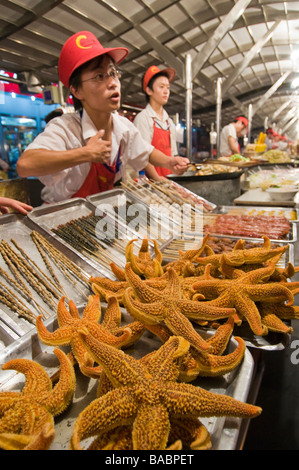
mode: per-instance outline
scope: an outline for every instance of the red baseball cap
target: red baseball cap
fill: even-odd
[[[91,60],[101,55],[106,54],[110,55],[117,65],[119,63],[128,55],[128,49],[122,47],[116,48],[104,48],[93,33],[86,31],[80,31],[69,38],[65,43],[61,51],[58,64],[59,76],[62,83],[67,87],[69,87],[69,80],[72,74],[78,67]]]
[[[169,79],[169,82],[172,82],[174,78],[176,73],[175,69],[171,68],[167,68],[162,70],[155,66],[156,65],[149,67],[144,76],[143,83],[143,91],[145,91],[148,84],[152,77],[162,72],[167,74]]]
[[[244,124],[247,129],[248,125],[248,119],[242,116],[238,116],[240,117],[236,117],[235,120],[236,121],[240,121]]]

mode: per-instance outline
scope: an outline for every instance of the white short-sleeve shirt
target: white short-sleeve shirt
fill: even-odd
[[[81,117],[79,113],[66,113],[59,117],[53,119],[48,123],[43,132],[36,137],[26,150],[37,149],[44,149],[58,151],[63,151],[81,147],[86,145],[88,139],[99,132],[84,109]],[[149,160],[149,156],[154,148],[144,140],[136,127],[126,118],[113,113],[112,147],[110,165],[116,161],[119,149],[121,146],[121,158],[122,164],[119,171],[115,177],[115,182],[122,178],[125,180],[125,169],[127,164],[131,166],[137,172],[142,170],[147,164]],[[58,202],[72,197],[80,188],[84,182],[90,170],[91,163],[83,163],[70,168],[65,169],[56,173],[38,177],[45,186],[42,191],[41,196],[45,202]]]
[[[233,154],[229,146],[228,141],[229,136],[232,136],[236,141],[237,139],[237,135],[235,127],[232,123],[231,123],[223,127],[223,128],[220,135],[220,152],[221,156],[225,156]]]
[[[171,142],[172,156],[178,155],[177,149],[176,138],[176,133],[175,126],[173,120],[169,116],[165,109],[163,109],[163,115],[162,120],[148,103],[146,108],[136,115],[134,122],[135,125],[139,130],[142,136],[148,143],[152,143],[154,129],[153,122],[154,118],[159,127],[165,130],[170,130],[170,138]]]

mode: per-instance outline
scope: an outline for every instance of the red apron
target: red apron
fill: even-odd
[[[97,162],[92,163],[88,174],[84,182],[80,188],[72,197],[77,197],[86,198],[87,196],[106,191],[113,189],[114,185],[115,175],[119,170],[121,164],[120,157],[120,151],[119,149],[117,160],[112,166],[106,164],[96,163]]]
[[[167,130],[157,127],[155,120],[156,119],[153,119],[153,123],[154,129],[153,136],[151,144],[157,149],[164,153],[165,155],[172,156],[171,142],[170,135],[170,128],[167,129]],[[171,171],[165,168],[159,167],[155,167],[156,170],[160,177],[161,176],[165,176],[172,173],[171,172]]]

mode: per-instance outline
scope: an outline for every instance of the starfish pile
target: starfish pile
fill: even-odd
[[[221,376],[235,370],[243,360],[246,348],[244,340],[236,336],[232,339],[235,325],[246,321],[255,335],[262,336],[271,332],[290,333],[293,329],[284,321],[299,318],[299,308],[293,305],[294,297],[299,291],[299,283],[289,281],[297,270],[290,264],[285,268],[278,268],[277,263],[289,247],[272,248],[270,240],[265,236],[263,246],[245,249],[242,240],[238,241],[231,252],[216,255],[208,245],[209,235],[205,235],[201,248],[178,253],[178,260],[163,266],[161,253],[154,242],[154,258],[150,256],[148,240],[144,240],[137,255],[133,251],[133,240],[127,244],[126,264],[123,269],[112,263],[111,268],[117,280],[95,277],[89,279],[93,292],[82,314],[71,300],[66,304],[65,297],[59,301],[57,310],[58,328],[50,333],[39,316],[36,323],[39,338],[43,343],[53,346],[61,366],[51,378],[37,362],[24,359],[13,360],[3,365],[4,370],[11,368],[23,373],[26,379],[22,392],[0,392],[0,449],[49,449],[55,435],[54,418],[71,406],[75,388],[74,364],[79,366],[79,373],[98,381],[98,396],[79,415],[73,428],[70,449],[150,450],[199,449],[211,449],[211,439],[208,431],[200,421],[200,417],[229,416],[252,418],[259,415],[261,408],[240,402],[226,395],[214,394],[190,383],[199,378]],[[138,345],[138,341],[146,329],[161,340],[161,347],[138,360],[122,349]],[[124,306],[134,320],[123,327],[120,305]],[[203,334],[198,325],[214,326],[213,335]],[[71,348],[67,355],[58,346]],[[107,302],[104,315],[100,301]]]
[[[240,402],[228,396],[215,394],[195,386],[177,382],[180,369],[179,364],[180,359],[188,351],[189,343],[181,337],[173,336],[146,360],[139,361],[121,351],[99,342],[85,329],[80,331],[82,339],[96,362],[100,363],[112,385],[111,390],[103,394],[81,412],[75,424],[71,441],[71,448],[75,450],[81,449],[80,443],[88,438],[95,437],[89,449],[102,449],[104,445],[118,449],[149,450],[177,449],[188,443],[192,449],[203,449],[210,448],[211,444],[208,433],[197,417],[220,416],[229,416],[250,418],[260,415],[261,408]]]

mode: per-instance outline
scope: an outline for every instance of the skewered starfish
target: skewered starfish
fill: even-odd
[[[173,268],[169,268],[168,273],[168,283],[164,290],[158,291],[145,284],[133,271],[129,263],[127,263],[125,269],[127,280],[130,286],[125,292],[123,299],[126,309],[133,317],[147,325],[163,323],[170,329],[173,334],[182,336],[186,339],[197,349],[201,352],[208,352],[211,348],[209,344],[197,333],[189,319],[193,320],[212,320],[222,318],[226,318],[236,312],[233,308],[206,307],[206,302],[200,302],[186,299],[182,294],[179,277]],[[135,295],[139,300],[134,299]]]
[[[96,399],[81,412],[75,423],[70,445],[71,449],[82,449],[80,444],[84,439],[98,435],[103,430],[114,429],[120,426],[132,425],[132,441],[134,450],[157,450],[166,448],[171,427],[170,419],[193,419],[200,416],[223,416],[227,415],[250,418],[260,415],[261,408],[241,402],[229,396],[215,394],[190,384],[176,383],[179,372],[179,358],[188,351],[189,343],[181,337],[173,336],[153,355],[146,365],[121,351],[99,342],[85,330],[79,331],[90,353],[103,368],[112,384],[114,389]]]
[[[212,346],[211,352],[203,355],[197,350],[191,346],[188,352],[181,360],[180,369],[181,367],[179,379],[185,382],[190,382],[194,380],[199,376],[209,376],[211,377],[220,376],[232,371],[241,363],[245,353],[245,343],[242,338],[236,337],[237,347],[229,354],[223,355],[233,332],[234,326],[234,318],[230,317],[225,324],[218,327],[214,335],[205,341]],[[171,332],[163,325],[147,326],[150,331],[159,337],[164,344],[171,336]]]
[[[192,273],[194,272],[193,263],[203,252],[207,247],[207,243],[210,236],[208,233],[203,239],[200,247],[195,249],[191,249],[184,252],[184,251],[180,250],[178,251],[179,255],[178,259],[167,264],[163,268],[165,272],[170,268],[172,268],[180,275],[189,275],[189,272]]]
[[[97,378],[101,372],[101,368],[93,367],[93,360],[87,353],[86,349],[80,338],[77,330],[81,327],[86,326],[88,330],[92,334],[99,340],[118,348],[129,344],[140,336],[144,329],[142,324],[133,322],[132,327],[136,334],[136,338],[132,336],[132,331],[129,327],[120,328],[121,312],[116,298],[112,297],[108,299],[108,305],[102,325],[98,323],[101,315],[101,307],[98,296],[91,296],[81,318],[76,306],[73,301],[69,301],[69,312],[66,306],[64,297],[62,297],[58,304],[57,315],[59,328],[53,332],[49,332],[42,322],[42,317],[40,316],[36,319],[36,324],[38,335],[41,341],[46,344],[55,346],[70,345],[71,347],[70,359],[77,362],[82,373],[87,376]]]
[[[212,277],[209,272],[209,264],[206,270],[206,280],[197,281],[193,286],[193,290],[204,296],[208,301],[207,303],[215,306],[234,307],[242,320],[243,316],[249,324],[254,334],[261,336],[268,334],[268,329],[263,323],[259,312],[255,302],[260,301],[273,303],[287,301],[286,305],[290,305],[294,302],[294,297],[291,289],[279,282],[266,282],[274,272],[275,268],[275,263],[269,263],[269,266],[252,271],[248,273],[239,274],[233,279],[217,279]]]
[[[226,253],[214,254],[204,257],[197,257],[196,262],[200,265],[204,265],[211,264],[215,268],[219,268],[222,260],[228,265],[235,266],[249,265],[258,265],[266,262],[275,257],[277,261],[289,248],[287,245],[271,249],[271,242],[269,238],[263,235],[264,242],[262,246],[248,249],[243,249],[245,241],[241,239],[238,240],[232,251]]]
[[[55,436],[54,423],[54,417],[62,413],[71,403],[75,389],[75,375],[72,365],[64,352],[55,347],[54,352],[60,363],[60,378],[58,383],[53,387],[52,382],[44,368],[36,362],[26,359],[15,359],[6,363],[1,367],[4,370],[12,369],[25,374],[25,384],[21,392],[0,392],[0,448],[8,450],[45,450],[49,448]]]
[[[159,277],[163,275],[162,260],[162,254],[159,249],[157,241],[153,239],[155,255],[152,260],[149,248],[149,243],[147,238],[144,238],[142,242],[141,246],[137,255],[134,254],[134,248],[133,243],[138,239],[133,239],[129,241],[126,247],[125,252],[126,262],[130,262],[134,272],[139,275],[146,279],[149,279]],[[125,281],[125,274],[123,270],[113,262],[110,265],[112,271],[115,275],[119,281]]]

